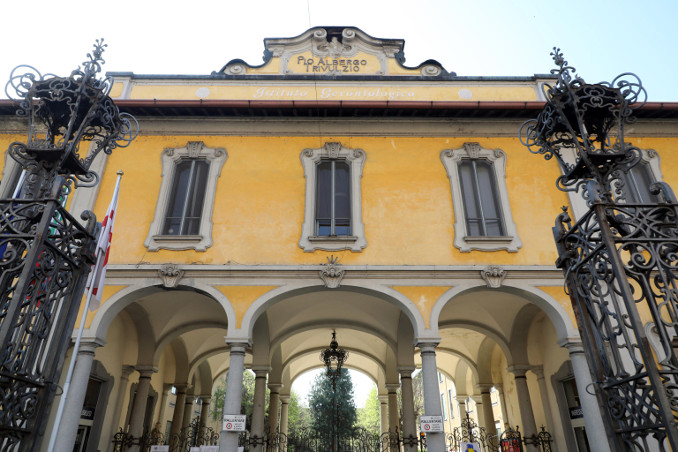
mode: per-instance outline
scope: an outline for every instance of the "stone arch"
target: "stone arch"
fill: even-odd
[[[172,342],[176,338],[187,332],[197,329],[204,329],[208,328],[223,329],[226,325],[217,321],[212,322],[196,322],[182,325],[170,331],[158,339],[157,344],[155,344],[155,351],[153,359],[154,365],[157,365],[160,358],[166,346]],[[226,344],[224,342],[224,348],[226,348]]]
[[[519,296],[540,308],[545,313],[554,326],[559,340],[565,340],[569,338],[578,338],[579,334],[570,317],[561,304],[548,294],[528,283],[516,281],[505,280],[500,288],[494,290],[508,293]],[[442,294],[436,302],[432,310],[430,320],[430,326],[432,333],[438,334],[440,315],[445,305],[457,296],[474,290],[487,289],[487,285],[483,282],[471,282],[466,284],[462,284],[454,287]]]
[[[261,296],[250,305],[243,318],[241,329],[236,329],[234,324],[229,324],[229,337],[242,338],[242,337],[251,338],[255,322],[269,307],[289,297],[326,289],[321,283],[313,281],[286,285],[272,290]],[[407,297],[391,288],[371,283],[354,282],[350,285],[343,285],[336,290],[357,292],[376,297],[388,302],[399,308],[409,319],[417,336],[426,330],[424,320],[416,305]]]
[[[480,323],[465,321],[455,321],[451,322],[446,322],[441,325],[443,327],[451,327],[471,330],[477,332],[486,336],[493,340],[501,349],[505,355],[509,363],[513,362],[511,349],[507,340],[502,334]]]
[[[146,296],[168,290],[159,284],[140,283],[133,285],[127,286],[114,294],[106,300],[96,312],[93,320],[88,329],[88,335],[99,339],[104,340],[109,327],[114,318],[125,308],[139,299]],[[226,296],[213,287],[206,284],[198,283],[191,286],[179,285],[175,290],[185,290],[193,292],[197,292],[217,302],[222,308],[226,316],[229,329],[236,324],[236,317],[234,308]]]

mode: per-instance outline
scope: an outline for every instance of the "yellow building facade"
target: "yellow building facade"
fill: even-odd
[[[468,400],[477,421],[491,436],[517,424],[526,436],[542,425],[553,435],[555,451],[610,450],[603,435],[588,435],[592,428],[602,430],[597,401],[584,390],[591,381],[561,270],[553,266],[557,257],[551,229],[562,205],[576,215],[583,211],[583,201],[556,190],[557,164],[531,155],[517,138],[521,123],[536,116],[544,104],[543,87],[553,77],[458,77],[432,59],[413,67],[405,66],[403,40],[376,38],[352,27],[313,28],[295,38],[265,39],[264,62],[258,67],[236,59],[208,76],[114,74],[112,96],[121,110],[136,115],[141,132],[129,147],[98,157],[94,165],[101,178],[98,187],[75,189],[68,202],[75,215],[88,208],[103,218],[120,169],[124,172],[102,305],[89,314],[74,376],[81,379],[72,396],[84,408],[67,438],[82,451],[111,451],[113,437],[119,430],[139,432],[159,426],[163,434],[176,434],[196,416],[206,419],[217,380],[246,368],[255,372],[258,391],[266,385],[271,389],[269,425],[264,427],[263,406],[252,420],[252,436],[276,430],[287,434],[287,403],[292,382],[304,372],[323,365],[317,358],[335,328],[341,347],[351,352],[346,366],[364,372],[375,381],[382,403],[382,431],[401,429],[405,435],[419,435],[419,426],[407,407],[414,369],[422,368],[427,415],[461,416]],[[644,152],[644,168],[653,179],[676,184],[676,104],[647,104],[628,138]],[[0,148],[24,139],[25,127],[7,102],[2,104]],[[19,165],[5,157],[0,194],[8,196]],[[443,433],[430,433],[428,451],[450,450]],[[234,433],[222,432],[220,451],[234,451]],[[402,411],[394,394],[403,391]]]

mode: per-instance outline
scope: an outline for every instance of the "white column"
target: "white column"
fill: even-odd
[[[168,403],[169,394],[173,385],[169,384],[165,384],[163,387],[159,413],[156,424],[156,427],[161,433],[164,427],[165,417],[166,410]]]
[[[203,426],[207,425],[209,418],[209,411],[211,399],[211,395],[201,395],[200,397],[202,405],[201,406],[200,418],[200,422]]]
[[[418,343],[417,345],[420,349],[422,364],[423,387],[425,412],[426,416],[439,416],[442,418],[441,400],[440,398],[435,351],[436,343]],[[426,433],[427,448],[428,452],[446,452],[445,437],[444,432]]]
[[[468,409],[466,405],[467,403],[468,395],[459,393],[457,393],[456,397],[459,408],[460,422],[466,419],[466,417]]]
[[[500,406],[501,413],[503,424],[504,422],[503,430],[506,430],[507,426],[510,427],[511,425],[507,414],[505,397],[502,384],[495,383],[494,386],[498,393],[498,402]]]
[[[137,366],[136,369],[140,375],[130,420],[130,434],[133,438],[138,439],[143,435],[143,425],[149,393],[152,374],[159,370],[151,366]],[[137,452],[141,449],[138,444],[130,447],[129,452]]]
[[[190,389],[192,390],[186,392],[185,404],[183,412],[182,429],[185,429],[190,426],[192,420],[193,414],[193,407],[195,400],[194,388]]]
[[[388,396],[378,396],[380,403],[380,418],[381,432],[382,434],[387,433],[389,429],[388,418]]]
[[[411,373],[415,370],[412,368],[400,368],[401,389],[402,401],[402,410],[403,438],[406,439],[406,444],[404,448],[405,452],[415,452],[419,449],[414,442],[418,440],[416,432],[416,421],[414,412],[413,389]]]
[[[517,395],[521,418],[521,427],[523,438],[530,438],[535,437],[537,433],[534,415],[531,403],[531,399],[527,382],[526,373],[530,366],[512,366],[507,369],[514,375]],[[538,449],[536,445],[526,446],[526,451],[534,450]]]
[[[269,368],[264,369],[260,368],[252,370],[255,372],[255,384],[253,406],[251,426],[251,434],[250,439],[256,443],[249,448],[253,452],[261,452],[263,448],[264,426],[265,410],[266,380]]]
[[[593,388],[592,379],[590,369],[586,360],[582,343],[578,341],[571,340],[559,343],[561,346],[566,348],[569,352],[581,405],[584,416],[585,428],[588,433],[587,437],[591,450],[603,452],[611,452],[610,442],[607,437],[606,430],[602,418],[602,414],[596,396],[589,392],[589,388]]]
[[[76,360],[66,401],[64,406],[63,413],[56,440],[54,444],[54,450],[58,451],[63,450],[72,450],[74,445],[85,397],[92,365],[96,348],[103,345],[97,342],[81,342],[76,357],[71,358]]]
[[[280,412],[280,432],[285,435],[289,434],[288,433],[288,418],[289,396],[280,396],[280,405],[281,403]]]
[[[492,406],[491,394],[490,394],[493,384],[479,384],[478,388],[480,391],[482,406],[482,417],[479,412],[479,418],[483,419],[488,436],[496,436],[497,432],[495,422]]]
[[[388,399],[389,421],[389,432],[396,432],[399,428],[399,411],[397,394],[398,384],[386,384],[385,386],[388,392]]]
[[[122,409],[125,397],[128,391],[129,376],[134,370],[134,366],[123,365],[121,371],[119,386],[114,407],[112,423],[113,427],[112,432],[113,435],[119,431],[120,427],[120,418],[122,413]]]
[[[173,413],[169,439],[171,445],[175,437],[180,434],[183,422],[183,415],[185,407],[187,384],[175,383],[176,392],[174,412]]]
[[[268,419],[268,428],[269,434],[274,435],[279,431],[278,422],[279,421],[278,414],[279,402],[280,398],[279,391],[283,384],[269,384],[268,386],[270,390],[269,408]]]
[[[224,415],[240,414],[242,401],[242,387],[244,367],[244,359],[248,343],[229,343],[230,347],[230,358],[229,367],[224,405]],[[229,432],[222,430],[220,437],[219,452],[230,452],[237,451],[239,432]]]
[[[553,433],[553,426],[554,426],[551,408],[544,376],[543,366],[533,366],[531,371],[536,375],[539,387],[542,402],[542,406],[545,414],[546,430]]]
[[[473,402],[473,406],[474,408],[473,413],[474,419],[473,419],[476,425],[485,427],[485,421],[483,417],[484,409],[482,405],[482,400],[480,395],[476,395],[469,396]]]

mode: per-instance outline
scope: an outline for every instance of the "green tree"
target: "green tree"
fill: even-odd
[[[377,388],[373,387],[369,393],[364,408],[358,410],[358,425],[364,428],[369,432],[375,434],[380,434],[380,403],[378,397]]]
[[[299,396],[295,391],[291,391],[288,406],[288,429],[291,434],[302,429],[310,427],[310,419],[308,409],[301,404]]]
[[[345,369],[336,383],[336,392],[333,388],[331,380],[323,373],[316,376],[314,383],[308,397],[312,428],[319,433],[329,436],[334,432],[335,425],[340,435],[348,434],[356,423],[357,419],[356,407],[353,398],[353,384],[349,373]]]
[[[254,396],[255,376],[251,371],[247,370],[243,373],[242,400],[240,414],[247,414],[246,423],[246,428],[249,432],[251,424],[251,417],[253,409]],[[211,415],[213,420],[218,421],[222,419],[224,412],[224,406],[227,383],[227,376],[225,376],[214,391]],[[267,388],[267,395],[270,391]],[[266,411],[267,409],[268,403],[266,403]],[[229,414],[236,414],[234,413],[226,413]]]

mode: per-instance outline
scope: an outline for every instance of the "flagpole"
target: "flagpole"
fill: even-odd
[[[69,367],[61,396],[48,447],[47,452],[54,452],[54,448],[61,422],[76,362],[77,355],[84,330],[87,316],[93,292],[96,285],[94,278],[96,276],[92,274],[92,281],[87,290],[86,300],[69,365]],[[94,272],[98,269],[102,259],[105,257],[105,252],[102,252],[101,248],[97,246],[95,251],[96,255],[96,262],[93,268]],[[119,189],[121,179],[123,172],[119,170],[114,190],[113,199],[115,199]],[[106,232],[103,228],[101,233]]]

